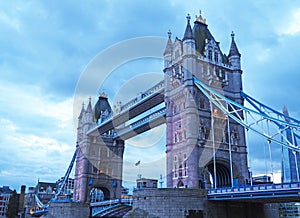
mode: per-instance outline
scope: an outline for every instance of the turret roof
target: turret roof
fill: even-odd
[[[232,39],[230,49],[228,56],[230,57],[231,56],[239,56],[240,58],[241,54],[239,52],[236,44],[234,38],[235,35],[233,31],[231,34]]]
[[[107,95],[106,97],[105,93],[102,93],[99,97],[97,102],[94,108],[94,116],[95,120],[98,120],[103,112],[107,110],[110,114],[111,112],[112,111],[108,101]]]
[[[190,15],[188,14],[186,18],[187,18],[187,24],[184,35],[183,40],[183,41],[187,39],[192,39],[194,38],[192,30],[190,23],[190,19],[191,19]]]
[[[207,20],[202,18],[201,13],[198,18],[197,16],[196,19],[194,23],[193,32],[194,37],[196,45],[196,50],[203,55],[204,53],[205,48],[206,40],[210,40],[213,39],[214,41],[214,38],[207,27],[206,21]]]
[[[170,30],[168,32],[168,40],[164,53],[164,55],[170,53],[172,53],[172,43],[171,36],[172,34]]]

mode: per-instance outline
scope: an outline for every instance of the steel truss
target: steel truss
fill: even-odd
[[[197,87],[210,101],[211,105],[215,106],[223,112],[227,120],[231,119],[231,122],[236,122],[244,127],[248,131],[252,132],[264,138],[268,144],[271,166],[272,168],[272,152],[271,143],[279,145],[284,149],[288,149],[294,153],[298,182],[299,180],[299,175],[296,155],[300,150],[298,146],[300,138],[300,121],[285,114],[277,111],[263,104],[241,91],[241,97],[250,104],[253,108],[249,108],[223,95],[194,77],[194,83]]]

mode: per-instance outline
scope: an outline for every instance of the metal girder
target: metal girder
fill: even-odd
[[[230,118],[238,123],[244,127],[247,131],[250,130],[255,133],[265,138],[269,144],[273,142],[291,150],[295,151],[300,152],[300,149],[297,145],[297,139],[299,139],[300,131],[300,121],[294,118],[290,117],[260,103],[243,92],[240,95],[246,99],[251,99],[252,105],[255,108],[253,109],[248,108],[226,97],[197,79],[194,76],[194,83],[211,102]],[[286,135],[286,131],[290,131],[293,136],[293,140],[289,140]],[[264,110],[260,109],[264,107]]]

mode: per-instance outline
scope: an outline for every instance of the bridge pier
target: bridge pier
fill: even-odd
[[[278,204],[275,203],[271,204],[267,203],[249,202],[225,201],[209,201],[207,197],[207,190],[203,189],[165,188],[161,189],[146,189],[134,191],[133,196],[133,209],[124,216],[128,218],[143,217],[176,217],[178,218],[183,217],[212,218],[220,218],[218,217],[227,218],[270,218],[279,217]]]
[[[90,217],[90,210],[89,205],[85,203],[75,202],[52,202],[48,208],[48,213],[42,216],[42,218],[86,218]]]

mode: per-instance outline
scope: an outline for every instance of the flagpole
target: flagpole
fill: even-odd
[[[139,179],[141,179],[141,161],[140,160],[134,164],[136,165],[134,166],[139,166],[138,180]]]

